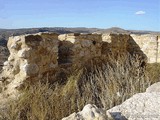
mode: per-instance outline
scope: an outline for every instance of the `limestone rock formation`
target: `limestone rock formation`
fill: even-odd
[[[20,86],[20,85],[24,83],[22,82],[28,79],[32,80],[37,79],[42,79],[41,75],[45,73],[45,72],[57,67],[58,47],[58,35],[53,33],[54,34],[50,34],[40,33],[39,34],[31,35],[24,35],[20,36],[10,37],[7,45],[9,50],[10,54],[8,61],[4,62],[4,65],[3,70],[1,76],[1,80],[7,84],[8,84],[6,89],[7,94],[8,94],[12,93],[15,89],[15,88]]]
[[[156,83],[152,85],[147,89],[147,92],[135,94],[130,98],[124,102],[120,105],[114,107],[110,109],[105,112],[104,111],[103,109],[98,108],[94,105],[89,104],[85,106],[81,112],[71,114],[71,115],[67,117],[62,119],[63,120],[113,120],[111,119],[116,120],[159,120],[160,118],[160,109],[159,111],[160,105],[160,98],[159,83]]]
[[[93,34],[95,35],[89,34],[68,34],[60,35],[53,33],[38,33],[36,34],[32,34],[17,36],[10,37],[7,46],[11,55],[8,57],[8,61],[4,62],[3,70],[0,76],[1,76],[1,83],[3,83],[2,87],[5,92],[7,96],[14,93],[14,94],[19,91],[16,90],[22,86],[23,86],[24,81],[29,81],[44,80],[46,79],[50,81],[51,80],[54,82],[57,78],[57,76],[59,76],[64,77],[60,75],[57,75],[62,73],[68,74],[71,73],[73,69],[77,69],[81,67],[87,61],[92,59],[93,58],[97,57],[101,57],[101,51],[102,39],[101,35]]]
[[[59,41],[60,39],[59,48],[59,63],[62,64],[71,63],[76,64],[74,63],[79,64],[78,62],[80,62],[81,63],[86,61],[87,60],[91,59],[95,57],[100,57],[101,55],[102,37],[101,35],[95,34],[85,34],[71,33],[69,34],[65,34],[59,35]]]
[[[155,92],[160,92],[160,82],[156,82],[158,83],[155,83],[146,89],[146,92],[150,93]]]
[[[114,107],[110,109],[106,112],[109,116],[107,117],[114,118],[116,120],[159,120],[160,118],[160,109],[159,111],[160,105],[160,82],[156,83],[147,88],[146,92],[142,93],[135,94],[135,95],[124,102],[120,105]]]
[[[19,89],[23,86],[26,81],[30,81],[32,83],[39,80],[50,81],[53,83],[56,81],[60,87],[57,91],[58,95],[55,97],[54,102],[60,105],[55,107],[55,114],[56,120],[63,116],[66,116],[74,111],[82,108],[86,104],[90,102],[97,105],[102,106],[102,100],[98,99],[99,93],[103,92],[102,89],[105,89],[105,85],[100,84],[95,81],[84,81],[85,79],[81,81],[77,81],[73,79],[69,80],[65,79],[64,80],[65,76],[70,75],[76,69],[82,68],[87,66],[88,61],[90,62],[94,59],[102,60],[108,59],[106,55],[113,53],[117,54],[122,53],[138,54],[142,57],[142,61],[148,57],[149,62],[153,62],[158,61],[159,57],[159,50],[156,45],[158,40],[156,35],[151,37],[152,36],[145,38],[147,39],[154,38],[147,44],[153,43],[152,47],[153,51],[144,48],[147,46],[141,46],[141,42],[139,39],[143,36],[135,36],[123,34],[81,34],[77,33],[67,34],[63,34],[59,35],[54,33],[39,33],[35,34],[32,34],[17,36],[10,37],[7,45],[10,53],[8,59],[4,64],[2,73],[0,74],[3,94],[6,96],[15,95],[15,97],[19,95]],[[73,114],[69,117],[73,118],[78,116],[79,117],[90,119],[103,119],[103,112],[93,105],[87,105],[81,112]],[[148,93],[144,93],[146,94],[137,96],[144,100],[149,99],[152,95]],[[67,113],[62,113],[62,111],[57,111],[63,106],[65,106],[65,110],[63,110]],[[68,106],[73,108],[69,111],[67,111]],[[88,96],[88,101],[84,101],[86,96]],[[58,77],[64,78],[59,81]],[[138,103],[134,103],[133,105],[134,107]],[[151,55],[154,50],[155,54]],[[135,102],[138,100],[136,96]],[[66,98],[68,100],[65,104]],[[149,58],[155,58],[153,60]],[[157,96],[153,94],[153,97]],[[153,102],[151,99],[149,102]],[[72,106],[74,105],[76,101],[76,105]],[[129,109],[128,107],[125,109]],[[147,50],[147,52],[144,51]],[[146,108],[149,109],[149,107]]]
[[[74,113],[67,117],[62,119],[63,120],[107,120],[107,116],[105,115],[105,111],[96,107],[97,106],[89,104],[85,106],[84,106],[83,110],[77,113]]]
[[[103,34],[101,39],[107,43],[103,43],[104,48],[106,48],[107,45],[107,51],[117,51],[122,52],[126,50],[130,52],[131,53],[136,54],[140,54],[147,58],[147,62],[150,63],[160,62],[160,46],[159,41],[160,43],[160,37],[157,35],[146,34],[142,35],[133,34],[129,35],[115,34]],[[102,52],[104,52],[106,51],[102,48],[103,49]]]
[[[125,102],[118,106],[116,106],[107,111],[107,113],[110,113],[112,117],[116,120],[159,120],[160,118],[160,109],[159,111],[160,105],[160,94],[159,92],[156,92],[152,93],[140,93],[135,95],[129,99],[125,101]]]
[[[160,51],[159,47],[160,49],[160,43],[159,45],[160,41],[160,37],[157,35],[144,34],[140,35],[131,34],[131,36],[132,38],[139,47],[147,57],[148,59],[148,63],[151,63],[160,62]]]

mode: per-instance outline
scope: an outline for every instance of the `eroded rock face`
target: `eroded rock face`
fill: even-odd
[[[132,96],[132,97],[128,99],[120,105],[114,107],[110,109],[105,112],[104,111],[103,109],[98,108],[94,105],[89,104],[84,107],[83,110],[77,113],[74,113],[67,117],[62,119],[63,120],[159,120],[160,118],[160,109],[159,111],[160,105],[160,92],[158,88],[159,88],[159,83],[156,83],[152,85],[147,89],[147,92],[141,93],[136,94]]]
[[[155,35],[142,35],[140,36],[136,35],[114,34],[78,34],[80,33],[72,34],[64,34],[60,35],[52,33],[40,33],[33,35],[24,35],[20,36],[10,37],[7,45],[10,52],[10,55],[7,62],[4,63],[3,72],[2,76],[6,76],[12,79],[19,74],[23,74],[24,77],[37,76],[41,76],[45,72],[55,69],[62,64],[68,66],[68,64],[74,64],[80,67],[82,63],[93,58],[98,57],[104,57],[108,54],[116,52],[114,53],[128,52],[132,54],[137,54],[141,55],[144,59],[148,58],[148,62],[158,62],[159,56],[158,44],[159,38]],[[36,69],[33,71],[34,67]],[[147,46],[151,45],[151,47]]]
[[[46,72],[47,72],[54,68],[58,67],[58,63],[57,59],[58,55],[58,34],[50,33],[38,33],[40,34],[30,35],[24,35],[20,36],[10,37],[7,45],[10,53],[10,55],[8,59],[9,60],[4,63],[3,71],[1,75],[2,79],[2,81],[7,81],[8,86],[4,89],[7,89],[7,93],[11,93],[17,87],[21,84],[23,84],[23,81],[28,79],[32,80],[37,79],[42,79],[42,75]],[[52,64],[52,66],[49,65]]]
[[[107,120],[107,116],[105,115],[105,111],[96,107],[97,106],[89,104],[85,106],[81,112],[71,114],[71,115],[67,117],[62,119],[63,120]]]
[[[30,35],[25,35],[10,37],[7,45],[11,56],[8,57],[8,61],[4,62],[3,71],[1,75],[2,81],[7,81],[7,84],[15,80],[18,81],[31,80],[31,81],[44,79],[46,78],[53,81],[56,79],[57,74],[60,74],[62,70],[64,71],[68,71],[67,75],[73,72],[71,71],[81,67],[85,66],[86,62],[90,61],[94,58],[100,58],[107,59],[107,54],[114,53],[118,54],[121,53],[139,54],[141,56],[143,56],[142,59],[146,59],[147,57],[142,51],[145,46],[138,46],[139,37],[132,36],[125,34],[82,34],[76,33],[59,35],[54,33],[40,33],[36,34]],[[151,39],[157,39],[154,35]]]
[[[15,36],[11,37],[10,37],[7,45],[10,53],[10,56],[8,57],[8,61],[4,62],[3,72],[2,72],[1,76],[1,80],[8,84],[6,89],[7,93],[10,93],[21,84],[23,84],[23,81],[28,80],[32,81],[46,79],[54,81],[54,79],[56,79],[57,74],[60,74],[62,69],[65,71],[72,72],[72,65],[76,65],[76,69],[82,66],[86,61],[90,60],[95,57],[101,57],[101,51],[102,39],[101,35],[83,34],[68,34],[60,35],[53,33],[37,33],[39,34]]]
[[[21,67],[21,70],[27,75],[25,76],[30,76],[30,77],[35,75],[38,74],[39,70],[39,68],[37,64],[33,63],[29,64],[26,64]]]
[[[147,57],[148,59],[148,63],[151,63],[160,62],[160,46],[159,41],[160,43],[160,37],[156,35],[151,35],[147,34],[143,35],[139,35],[131,34],[131,36],[135,42]]]
[[[160,82],[156,83],[155,83],[146,89],[146,92],[150,93],[155,92],[160,92]]]
[[[1,75],[3,81],[7,81],[7,84],[14,81],[14,80],[18,81],[31,80],[33,81],[39,79],[44,79],[49,72],[48,78],[53,81],[56,77],[56,73],[61,71],[62,69],[66,71],[73,72],[70,70],[73,70],[72,66],[76,67],[77,69],[82,66],[85,65],[86,61],[92,60],[92,59],[97,57],[101,58],[105,58],[107,54],[114,53],[128,52],[132,54],[135,53],[144,56],[143,52],[140,47],[136,43],[133,39],[139,39],[137,37],[123,34],[103,34],[105,35],[97,34],[66,34],[60,35],[53,33],[40,33],[36,34],[30,35],[25,35],[10,37],[7,45],[11,56],[8,57],[8,61],[4,62],[3,71]],[[155,36],[151,38],[155,40]],[[143,57],[146,58],[147,56]]]
[[[160,109],[159,111],[160,105],[160,94],[159,92],[156,92],[152,93],[140,93],[135,95],[121,104],[121,105],[114,107],[107,111],[109,113],[110,113],[112,117],[116,120],[159,120],[160,118]]]
[[[102,37],[103,36],[99,35],[95,34],[96,35],[90,34],[64,34],[59,36],[60,42],[61,40],[59,47],[59,63],[62,64],[60,63],[64,64],[68,62],[68,63],[79,64],[78,62],[80,62],[81,63],[86,61],[87,60],[91,59],[95,57],[100,57],[101,55]]]
[[[111,53],[121,53],[129,51],[128,48],[129,46],[133,46],[128,43],[129,42],[131,38],[130,35],[124,34],[103,34],[102,37],[103,44],[102,47],[102,54],[106,55],[105,54],[110,52]]]

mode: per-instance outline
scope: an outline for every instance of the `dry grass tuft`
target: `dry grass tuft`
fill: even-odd
[[[146,70],[148,74],[151,84],[155,83],[156,82],[160,82],[160,63],[149,63],[151,64],[148,63],[146,67]]]
[[[123,55],[110,55],[104,59],[100,58],[96,58],[86,63],[85,67],[79,70],[75,70],[68,78],[64,84],[60,84],[56,82],[51,85],[47,82],[48,83],[43,83],[39,82],[33,85],[29,85],[23,91],[21,96],[15,101],[10,101],[7,106],[9,106],[5,110],[1,112],[0,119],[5,120],[59,120],[64,117],[74,112],[81,110],[85,104],[91,103],[95,104],[99,107],[104,107],[102,108],[108,109],[123,102],[125,100],[134,94],[139,92],[143,92],[151,83],[146,72],[146,68],[142,59],[137,56],[126,55],[122,54]]]

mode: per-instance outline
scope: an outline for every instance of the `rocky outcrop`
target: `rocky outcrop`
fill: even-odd
[[[100,57],[101,55],[102,38],[101,35],[95,34],[81,34],[75,33],[77,34],[72,33],[74,34],[65,34],[59,35],[59,41],[60,39],[59,48],[59,59],[58,57],[59,64],[63,64],[70,63],[75,64],[80,64],[88,60],[93,58],[94,57]]]
[[[116,120],[148,120],[159,120],[160,118],[160,109],[159,111],[160,105],[160,93],[156,92],[158,93],[154,92],[156,93],[140,93],[135,95],[120,105],[112,108],[110,110],[106,111],[111,114],[112,117]]]
[[[160,43],[160,37],[157,35],[146,34],[142,35],[133,34],[129,35],[125,35],[125,36],[121,34],[103,34],[102,36],[102,40],[108,42],[104,44],[103,45],[105,49],[106,47],[108,52],[108,50],[113,51],[117,51],[122,52],[126,50],[133,54],[141,54],[142,56],[147,58],[147,62],[149,63],[153,63],[160,62],[160,46],[159,41]],[[102,52],[105,52],[105,50],[102,50]]]
[[[158,62],[159,64],[160,60],[160,43],[159,45],[160,41],[160,37],[157,35],[152,35],[148,34],[140,35],[131,34],[131,36],[136,43],[143,52],[147,57],[148,59],[148,63],[154,63]]]
[[[98,108],[94,105],[89,104],[85,106],[82,111],[78,112],[79,113],[74,113],[67,117],[62,119],[63,120],[107,120],[107,117],[104,110]]]
[[[42,79],[44,73],[51,70],[51,68],[53,72],[58,65],[57,56],[58,58],[58,35],[53,33],[54,34],[47,34],[43,33],[41,34],[29,35],[25,35],[13,37],[10,37],[7,45],[9,50],[10,54],[8,61],[4,62],[3,71],[1,75],[1,81],[8,85],[4,88],[7,93],[8,94],[13,93],[14,90],[15,92],[15,88],[19,87],[24,81],[28,79],[32,80],[37,79]]]
[[[99,62],[103,63],[110,58],[108,58],[108,54],[114,53],[116,59],[119,53],[123,53],[138,54],[144,62],[147,57],[142,50],[130,35],[122,34],[79,34],[75,33],[71,34],[63,34],[59,35],[54,33],[40,33],[36,34],[32,34],[17,36],[10,37],[8,43],[8,47],[10,54],[8,61],[4,62],[4,66],[1,75],[2,93],[6,96],[15,96],[19,95],[19,90],[25,86],[25,82],[29,82],[33,83],[38,80],[45,81],[49,81],[59,86],[54,89],[55,95],[53,100],[56,105],[54,107],[54,113],[55,119],[59,119],[63,117],[68,115],[73,112],[79,110],[86,104],[91,103],[95,104],[99,107],[105,106],[109,105],[103,99],[109,99],[106,93],[107,90],[112,89],[112,93],[115,92],[114,95],[121,90],[125,93],[125,91],[130,92],[130,88],[126,90],[122,90],[121,87],[118,90],[111,86],[108,87],[106,83],[108,79],[107,76],[116,71],[115,69],[111,69],[114,65],[118,65],[114,68],[118,69],[117,74],[113,75],[110,81],[114,80],[114,75],[117,81],[117,85],[123,85],[125,82],[121,84],[118,80],[127,79],[131,72],[127,72],[129,71],[133,72],[131,74],[135,73],[138,69],[138,73],[142,73],[144,71],[139,71],[139,67],[143,67],[143,64],[138,65],[134,66],[129,63],[125,61],[122,65],[112,59],[114,64],[110,67],[109,64],[103,66],[103,70],[101,75],[102,79],[98,79],[94,72],[101,72],[99,71],[91,71],[91,64],[93,59],[97,60],[94,64]],[[68,76],[77,71],[77,69],[90,67],[90,71],[93,76],[88,76],[88,78],[69,78],[65,77]],[[91,108],[98,109],[95,107],[91,106],[88,108],[90,114],[87,113],[89,117],[96,119],[97,113]],[[143,77],[142,74],[137,75],[137,73],[132,80],[136,81],[136,77]],[[117,94],[116,99],[118,100],[121,94]],[[126,64],[129,69],[123,68]],[[70,117],[78,116],[74,114]],[[77,114],[84,117],[86,117],[81,114]],[[126,75],[122,74],[127,71]],[[63,110],[58,110],[62,108],[63,105]],[[124,72],[119,73],[121,70]],[[130,68],[136,68],[131,70]],[[119,70],[120,66],[122,69]]]
[[[155,83],[146,89],[146,92],[149,93],[156,92],[160,92],[160,82],[156,83]]]
[[[3,89],[7,95],[7,96],[11,94],[16,93],[18,89],[22,86],[25,81],[47,80],[53,82],[59,78],[56,77],[62,77],[59,79],[64,79],[65,81],[65,75],[61,75],[64,74],[69,74],[74,70],[79,68],[83,65],[84,65],[86,61],[90,60],[93,58],[97,57],[101,57],[101,51],[102,39],[101,35],[83,34],[66,34],[60,35],[53,33],[39,33],[37,34],[30,35],[25,35],[10,37],[7,45],[10,53],[10,56],[8,57],[8,61],[4,62],[3,70],[1,74],[1,81]]]
[[[102,120],[141,120],[159,120],[160,118],[160,109],[159,111],[160,105],[160,93],[158,88],[159,83],[155,83],[155,84],[149,87],[145,93],[140,93],[133,95],[134,96],[130,98],[124,102],[120,105],[114,107],[106,111],[106,114],[103,109],[98,108],[94,105],[89,105],[91,104],[86,105],[81,112],[71,114],[71,115],[67,117],[62,119],[63,120]],[[155,86],[155,90],[154,88]]]
[[[160,105],[160,90],[159,83],[160,82],[156,83],[147,88],[146,92],[144,93],[139,93],[135,95],[121,104],[121,105],[116,106],[107,111],[108,114],[113,118],[116,120],[118,119],[119,120],[159,120],[160,118],[160,109],[159,111]]]
[[[8,89],[9,91],[13,91],[14,88],[18,88],[23,82],[24,80],[28,80],[33,81],[48,78],[46,79],[54,81],[62,72],[65,74],[69,74],[76,69],[83,67],[86,63],[86,62],[95,58],[100,58],[107,59],[107,55],[111,53],[117,54],[122,53],[138,54],[144,60],[148,58],[148,62],[158,62],[159,57],[158,54],[159,53],[158,44],[159,38],[155,35],[142,35],[142,36],[122,34],[81,34],[77,33],[63,34],[59,35],[54,33],[39,33],[37,34],[25,35],[10,37],[7,45],[11,56],[8,57],[8,61],[4,62],[3,71],[1,75],[1,81],[5,82],[5,86],[7,83],[7,88],[6,87],[3,89]],[[147,46],[150,45],[150,47]]]

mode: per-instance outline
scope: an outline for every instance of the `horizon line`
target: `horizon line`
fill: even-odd
[[[116,28],[130,31],[141,31],[154,32],[160,32],[160,30],[156,30],[142,29],[126,29],[121,27],[117,27],[117,26],[105,28],[95,27],[79,27],[81,26],[74,27],[70,26],[72,27],[67,27],[63,26],[63,27],[62,26],[56,27],[48,27],[50,26],[46,27],[45,26],[43,27],[26,27],[12,28],[0,28],[0,30],[12,30],[25,29],[35,29],[44,28],[80,28],[93,29],[103,29],[103,30],[107,29]]]

